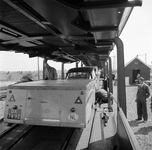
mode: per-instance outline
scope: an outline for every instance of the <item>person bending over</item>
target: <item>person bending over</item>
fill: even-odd
[[[100,90],[96,91],[96,100],[95,104],[98,103],[100,108],[101,104],[106,103],[108,103],[108,98],[109,100],[110,105],[114,104],[113,103],[113,98],[112,94],[108,92],[104,89],[98,89]]]

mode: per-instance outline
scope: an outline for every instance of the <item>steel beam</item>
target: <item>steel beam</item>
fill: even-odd
[[[106,1],[108,2],[103,1],[105,2],[101,1],[98,1],[84,2],[80,4],[81,3],[72,3],[72,1],[68,2],[70,1],[60,0],[54,0],[66,6],[79,11],[83,11],[95,9],[99,9],[112,8],[121,8],[130,7],[141,6],[142,4],[142,0],[135,0],[129,1],[125,0],[121,2],[112,2]]]

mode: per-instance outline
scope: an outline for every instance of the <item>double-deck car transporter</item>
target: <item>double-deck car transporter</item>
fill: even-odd
[[[5,51],[13,51],[27,54],[31,57],[40,57],[59,62],[62,62],[62,80],[42,80],[13,84],[8,87],[5,107],[4,122],[12,124],[11,128],[1,133],[0,138],[0,149],[19,150],[23,149],[44,150],[50,149],[59,150],[63,149],[70,150],[74,149],[81,150],[87,149],[92,150],[140,150],[139,145],[126,119],[127,110],[126,105],[125,79],[124,72],[124,54],[123,43],[119,37],[132,11],[135,6],[141,6],[143,1],[139,0],[74,0],[0,0],[0,50]],[[102,104],[100,108],[94,104],[95,100],[96,87],[101,81],[97,73],[95,78],[87,77],[87,73],[77,74],[79,78],[81,74],[81,79],[71,79],[67,76],[66,80],[64,80],[64,64],[69,63],[77,62],[81,61],[84,67],[95,66],[99,69],[102,69],[104,78],[108,75],[108,92],[113,93],[112,74],[112,70],[110,54],[116,45],[117,49],[117,76],[118,80],[117,87],[117,104],[116,109],[112,109],[109,102]],[[71,78],[76,77],[71,75]]]

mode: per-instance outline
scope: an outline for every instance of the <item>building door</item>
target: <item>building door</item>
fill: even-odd
[[[133,74],[132,79],[132,83],[135,83],[136,78],[137,80],[137,75],[140,74],[140,70],[138,68],[137,70],[133,70],[133,72],[132,76]]]

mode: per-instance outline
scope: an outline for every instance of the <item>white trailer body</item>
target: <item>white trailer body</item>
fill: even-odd
[[[15,84],[8,87],[4,116],[4,121],[8,123],[28,124],[33,125],[55,126],[74,127],[79,127],[84,128],[89,120],[93,103],[95,102],[95,81],[87,79],[83,79],[81,80],[44,80]]]

